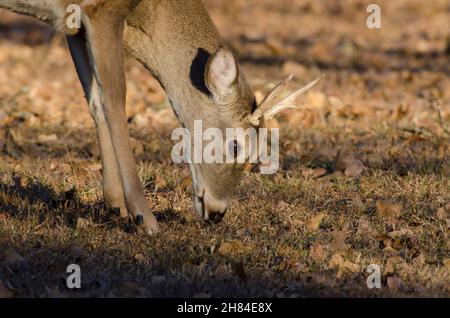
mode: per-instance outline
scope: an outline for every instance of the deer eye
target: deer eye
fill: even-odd
[[[227,143],[228,152],[235,158],[237,158],[241,152],[242,148],[241,144],[235,139],[231,139],[233,140],[229,140]]]

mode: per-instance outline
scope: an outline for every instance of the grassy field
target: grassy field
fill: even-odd
[[[263,176],[256,169],[246,172],[236,198],[222,223],[210,226],[198,220],[193,209],[188,168],[171,162],[171,130],[179,126],[161,88],[142,66],[130,59],[127,64],[129,125],[140,176],[145,186],[148,202],[163,228],[160,234],[148,237],[131,224],[108,212],[102,202],[100,161],[95,131],[63,37],[33,20],[0,10],[0,297],[207,297],[252,296],[287,297],[329,296],[390,297],[450,297],[450,59],[449,10],[447,1],[425,1],[415,0],[377,1],[382,9],[382,29],[367,29],[366,24],[368,1],[332,1],[206,0],[205,4],[224,37],[237,52],[243,68],[258,97],[266,93],[279,81],[291,73],[296,74],[295,84],[300,86],[325,73],[325,80],[304,97],[302,110],[288,112],[270,124],[281,128],[281,167],[277,175]],[[73,263],[80,264],[82,272],[82,289],[75,291],[66,288],[66,267]],[[369,289],[366,285],[369,264],[381,265],[381,289]]]

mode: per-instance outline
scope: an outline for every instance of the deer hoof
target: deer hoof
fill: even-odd
[[[143,225],[144,223],[144,219],[143,215],[139,215],[135,217],[135,224],[139,226]]]
[[[118,216],[120,215],[120,208],[116,208],[118,207],[114,208],[110,208],[109,210],[109,213],[113,215]]]

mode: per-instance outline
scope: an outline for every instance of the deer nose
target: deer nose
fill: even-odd
[[[204,200],[204,213],[203,217],[205,221],[208,221],[212,223],[218,223],[222,221],[226,212],[228,203],[227,202],[218,200],[211,196],[207,195],[205,195]]]
[[[217,223],[221,222],[225,214],[227,209],[227,205],[223,202],[210,200],[207,196],[196,196],[194,201],[197,212],[200,217],[205,221],[213,223]]]
[[[203,220],[213,223],[217,223],[221,222],[224,217],[226,211],[228,206],[228,201],[218,199],[208,191],[204,189],[198,190],[194,187],[194,206],[197,213]]]
[[[209,221],[216,224],[221,222],[223,219],[226,211],[222,213],[216,212],[218,213],[209,213],[208,216],[208,221]]]

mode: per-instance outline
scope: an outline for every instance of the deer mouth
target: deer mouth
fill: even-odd
[[[205,221],[212,223],[217,223],[221,222],[225,214],[226,211],[226,207],[225,209],[218,212],[212,211],[211,211],[207,208],[207,204],[205,204],[205,191],[203,190],[201,195],[194,194],[194,204],[196,211],[200,218],[204,220]],[[194,192],[195,194],[195,189]]]
[[[225,203],[215,199],[214,196],[208,195],[206,190],[201,184],[197,178],[196,168],[192,165],[190,165],[191,174],[193,181],[193,195],[194,207],[198,216],[203,220],[208,222],[215,223],[219,223],[223,219],[227,206]]]

